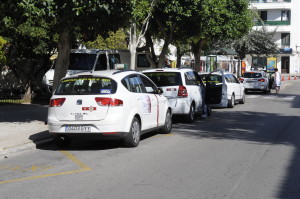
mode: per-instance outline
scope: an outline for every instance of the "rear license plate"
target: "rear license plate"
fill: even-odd
[[[68,126],[69,125],[65,126],[65,132],[91,132],[91,127],[89,126],[84,126],[72,125]]]

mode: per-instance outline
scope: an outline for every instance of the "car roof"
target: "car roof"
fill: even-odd
[[[67,77],[63,78],[64,79],[72,78],[82,76],[99,76],[110,77],[114,79],[120,79],[128,75],[133,74],[141,74],[141,73],[136,71],[130,70],[100,70],[102,71],[97,71],[85,72],[77,73]]]
[[[246,71],[245,73],[264,73],[264,71],[254,70],[250,71]]]
[[[183,72],[190,71],[194,71],[193,69],[189,68],[158,68],[154,69],[149,69],[141,71],[144,73],[145,71],[145,73],[148,72]]]
[[[206,72],[201,72],[197,74],[201,75],[206,75],[210,74],[217,75],[222,75],[221,71],[217,71],[213,72],[210,72],[212,73]],[[224,70],[223,74],[233,74],[234,76],[234,74],[230,72],[225,72]]]

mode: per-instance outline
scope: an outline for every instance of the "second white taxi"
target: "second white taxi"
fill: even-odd
[[[141,135],[147,132],[159,129],[161,133],[170,133],[172,128],[172,112],[170,106],[166,97],[162,94],[162,90],[157,87],[147,76],[135,71],[126,71],[108,70],[102,71],[80,73],[62,79],[59,85],[51,98],[48,113],[48,121],[49,133],[53,135],[56,139],[58,144],[64,145],[70,143],[71,139],[78,137],[96,139],[96,138],[123,139],[125,146],[130,147],[135,147],[139,145]]]
[[[226,107],[233,108],[237,102],[241,104],[245,104],[245,90],[243,84],[239,82],[239,81],[233,73],[226,72],[224,71],[217,71],[219,72],[205,73],[199,73],[199,74],[202,79],[206,84],[206,99],[210,106],[213,107]]]

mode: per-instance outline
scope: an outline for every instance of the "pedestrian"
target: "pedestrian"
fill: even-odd
[[[275,68],[274,81],[276,94],[278,94],[280,89],[281,81],[281,74],[279,73],[277,68]]]

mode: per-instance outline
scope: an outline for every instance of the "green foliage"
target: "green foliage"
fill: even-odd
[[[5,44],[6,46],[7,42],[4,38],[0,36],[0,66],[3,65],[7,64],[6,63],[5,48]]]
[[[99,34],[95,41],[89,41],[84,43],[87,48],[102,49],[128,49],[127,45],[126,38],[127,37],[123,30],[119,30],[116,32],[112,32],[112,31],[108,33],[109,36],[105,39],[100,35]]]

